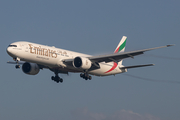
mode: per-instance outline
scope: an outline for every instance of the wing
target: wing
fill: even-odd
[[[129,57],[134,58],[134,56],[140,55],[147,51],[153,50],[156,49],[168,47],[172,46],[174,45],[168,45],[164,46],[152,48],[140,50],[128,52],[124,52],[111,54],[105,55],[93,56],[85,57],[88,58],[92,63],[92,65],[91,70],[100,68],[99,64],[97,63],[104,62],[118,62],[122,60],[122,59],[129,58]],[[73,62],[74,58],[72,59],[63,59],[62,62],[67,65],[69,66],[73,66]],[[131,68],[142,67],[147,66],[151,66],[154,64],[148,64],[146,65],[131,66],[123,67],[120,69]]]
[[[172,46],[174,45],[168,45],[164,46],[152,48],[140,50],[128,52],[117,53],[105,55],[95,56],[89,57],[87,58],[93,62],[99,62],[97,63],[102,62],[112,62],[112,61],[116,62],[126,58],[130,58],[128,57],[134,58],[134,56],[140,55],[147,51],[153,50],[156,49],[168,47]]]

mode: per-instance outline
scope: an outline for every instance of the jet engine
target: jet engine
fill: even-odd
[[[85,70],[90,69],[92,65],[92,63],[88,58],[80,57],[76,57],[75,59],[74,57],[73,65],[75,68],[79,68]]]
[[[23,72],[29,75],[34,75],[38,74],[40,70],[39,66],[35,63],[33,63],[25,62],[22,66],[22,68]]]

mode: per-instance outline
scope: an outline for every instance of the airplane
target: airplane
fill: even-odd
[[[31,75],[35,75],[39,73],[40,69],[46,68],[47,69],[51,70],[56,75],[51,77],[52,80],[58,83],[62,83],[63,79],[59,77],[59,73],[63,74],[67,74],[70,72],[76,73],[80,73],[80,77],[81,77],[86,80],[90,80],[93,78],[89,75],[100,76],[105,76],[118,74],[122,73],[127,72],[127,69],[134,68],[150,66],[152,66],[155,64],[146,64],[142,65],[126,66],[122,65],[123,59],[128,58],[133,58],[138,55],[144,54],[144,52],[156,49],[168,47],[172,46],[174,45],[169,45],[158,47],[146,49],[127,52],[125,52],[124,53],[126,44],[127,38],[126,36],[123,36],[115,50],[114,53],[110,54],[93,56],[91,55],[80,53],[63,49],[57,48],[53,46],[52,47],[44,45],[29,42],[23,41],[15,42],[10,44],[7,48],[7,53],[13,58],[14,62],[6,62],[9,63],[16,64],[15,68],[18,69],[22,64],[22,71],[26,74]]]

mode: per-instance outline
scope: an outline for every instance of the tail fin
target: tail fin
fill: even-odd
[[[115,53],[124,52],[127,38],[126,36],[123,36],[117,47],[114,52]]]
[[[114,52],[115,53],[124,52],[125,51],[125,47],[127,39],[127,37],[125,36],[123,36],[118,45]],[[118,62],[118,66],[119,64],[121,67],[122,63],[123,60],[122,60]]]
[[[123,36],[115,50],[114,53],[124,52],[127,38],[126,36]],[[113,65],[111,69],[105,72],[106,73],[107,73],[113,70],[114,70],[118,65],[120,69],[122,67],[123,69],[124,65],[123,67],[122,62],[123,60],[120,61],[116,61],[118,62],[114,61],[113,64]],[[127,70],[126,69],[126,71],[127,71]]]

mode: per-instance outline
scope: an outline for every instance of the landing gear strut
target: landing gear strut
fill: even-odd
[[[81,77],[86,80],[89,80],[87,79],[91,80],[92,78],[93,77],[89,76],[89,74],[85,72],[86,73],[81,73],[80,76]]]
[[[58,72],[55,72],[55,76],[52,76],[51,79],[56,82],[58,83],[61,82],[62,84],[63,80],[63,79],[58,76]]]

